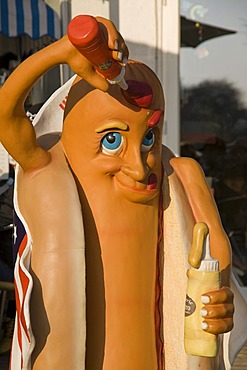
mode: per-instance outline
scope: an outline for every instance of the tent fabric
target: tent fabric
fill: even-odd
[[[61,36],[61,30],[60,19],[56,12],[42,0],[0,0],[0,33],[8,37],[14,37],[23,35],[27,35],[35,40],[43,36],[47,35],[54,39],[59,39]]]

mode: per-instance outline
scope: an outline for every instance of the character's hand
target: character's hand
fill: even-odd
[[[99,22],[103,32],[104,34],[107,30],[107,35],[105,35],[108,40],[108,48],[112,50],[112,54],[113,58],[114,59],[118,61],[124,65],[126,65],[129,56],[129,52],[124,40],[120,33],[117,30],[113,22],[109,21],[109,20],[102,17],[96,17],[97,21]]]
[[[233,298],[233,294],[232,290],[228,287],[223,287],[219,289],[207,292],[202,296],[202,303],[205,304],[201,311],[201,315],[204,319],[202,324],[202,328],[207,332],[214,334],[220,334],[225,333],[232,330],[233,326],[233,315],[234,311]]]
[[[72,44],[69,40],[67,35],[60,40],[60,44],[62,44],[61,53],[63,53],[64,63],[68,64],[75,74],[79,75],[80,77],[84,79],[93,86],[100,89],[100,90],[107,91],[109,87],[109,84],[105,78],[98,72],[97,72],[92,63],[83,56]],[[100,27],[107,41],[108,46],[111,51],[112,58],[114,59],[122,65],[127,64],[128,56],[129,54],[128,49],[121,35],[117,30],[115,26],[111,21],[101,17],[96,17]]]

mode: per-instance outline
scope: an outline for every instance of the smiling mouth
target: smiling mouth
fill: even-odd
[[[148,181],[147,190],[151,190],[156,189],[157,183],[157,178],[156,174],[153,173],[149,176]]]
[[[158,184],[157,175],[153,173],[149,175],[148,179],[147,184],[140,182],[135,181],[135,186],[133,186],[134,184],[134,180],[131,184],[124,181],[123,182],[123,178],[116,176],[115,177],[115,178],[122,189],[128,192],[136,193],[137,194],[141,194],[149,196],[151,195],[152,196],[158,192],[157,189],[157,182]]]

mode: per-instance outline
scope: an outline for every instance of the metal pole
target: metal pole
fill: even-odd
[[[60,0],[60,7],[61,27],[61,32],[62,36],[66,34],[68,25],[71,20],[71,0]],[[66,65],[61,65],[60,68],[60,81],[61,85],[62,85],[72,77],[73,73],[70,68]]]

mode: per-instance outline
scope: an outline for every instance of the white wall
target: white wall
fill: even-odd
[[[179,0],[161,0],[145,1],[141,0],[129,1],[120,0],[120,17],[119,26],[121,32],[125,39],[130,50],[130,57],[134,59],[138,59],[144,62],[154,70],[160,79],[164,90],[166,101],[166,109],[163,142],[173,150],[175,154],[179,154],[180,130],[180,117],[179,113],[180,109],[179,86],[179,61],[180,33]]]
[[[164,143],[170,147],[176,155],[180,155],[180,83],[179,64],[180,42],[180,19],[179,0],[166,0],[166,5],[163,5],[163,10],[161,30],[161,38],[160,43],[163,57],[160,59],[159,64],[161,79],[165,90],[166,102],[166,130],[164,134]]]
[[[80,14],[87,14],[95,16],[102,16],[108,18],[109,18],[109,1],[104,0],[82,0],[76,1],[78,0],[72,0],[72,17],[73,17]],[[112,0],[115,1],[117,0]]]

